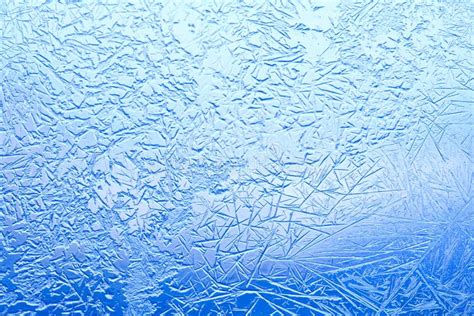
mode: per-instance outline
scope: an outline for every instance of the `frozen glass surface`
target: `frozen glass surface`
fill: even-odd
[[[473,75],[472,36],[473,6],[472,1],[436,0],[414,1],[80,1],[3,1],[0,5],[0,314],[55,315],[70,313],[92,315],[474,315],[474,289],[473,136]]]

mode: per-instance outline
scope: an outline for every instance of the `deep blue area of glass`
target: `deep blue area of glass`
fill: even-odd
[[[474,315],[472,122],[473,108],[472,4],[468,1],[174,1],[163,3],[145,0],[125,2],[51,1],[3,1],[0,6],[0,314],[57,314],[73,312],[89,315],[356,315]]]

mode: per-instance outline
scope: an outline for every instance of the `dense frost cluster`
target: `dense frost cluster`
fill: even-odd
[[[376,314],[474,314],[472,163],[473,82],[472,29],[473,5],[464,1],[167,1],[121,1],[3,1],[0,8],[0,314],[81,312],[87,314],[311,315]]]

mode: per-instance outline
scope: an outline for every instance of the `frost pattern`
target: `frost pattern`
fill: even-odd
[[[0,314],[81,312],[85,314],[316,315],[474,314],[473,256],[472,127],[473,104],[472,5],[469,1],[327,1],[170,1],[163,4],[153,1],[114,2],[48,1],[36,4],[7,1],[0,4],[0,111]]]

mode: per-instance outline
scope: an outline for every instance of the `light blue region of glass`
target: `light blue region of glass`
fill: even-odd
[[[474,314],[473,250],[474,215],[472,184],[473,123],[472,4],[468,1],[172,1],[164,2],[147,1],[5,1],[0,6],[0,314],[10,315],[286,315],[470,315]]]

